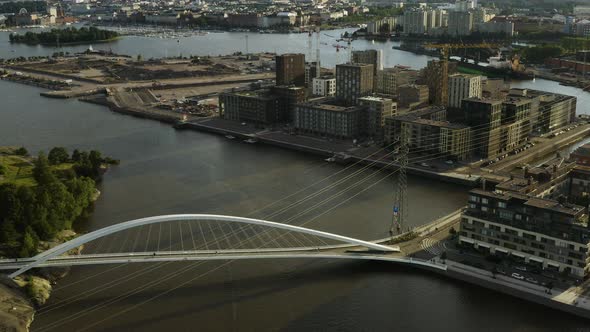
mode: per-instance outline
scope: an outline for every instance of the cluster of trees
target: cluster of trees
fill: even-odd
[[[0,185],[0,247],[5,255],[13,257],[28,257],[35,254],[40,240],[50,240],[61,230],[70,229],[73,223],[91,203],[95,190],[96,181],[100,178],[101,165],[105,162],[115,163],[110,159],[103,159],[99,151],[82,152],[75,150],[70,156],[64,148],[53,148],[47,156],[41,152],[35,160],[32,174],[37,186],[18,186],[12,183],[7,183]],[[74,163],[73,167],[60,170],[52,165],[58,165],[64,163]]]
[[[561,46],[566,50],[572,52],[570,51],[586,50],[590,48],[590,42],[587,38],[573,37],[566,37],[561,39]]]
[[[84,43],[108,40],[113,39],[119,36],[118,32],[105,30],[94,27],[86,28],[85,26],[79,29],[73,28],[59,29],[54,29],[47,31],[37,33],[31,32],[27,32],[24,34],[10,34],[9,38],[11,42],[16,43],[39,44],[77,43]]]
[[[557,45],[541,45],[543,46],[538,46],[526,48],[522,50],[522,56],[523,60],[527,63],[543,63],[545,59],[559,56],[563,54],[565,50],[561,46]]]
[[[29,13],[38,12],[46,12],[47,3],[44,1],[19,1],[17,2],[0,2],[0,13],[19,13],[20,9],[25,8]]]

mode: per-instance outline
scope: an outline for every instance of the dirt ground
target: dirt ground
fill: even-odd
[[[138,81],[176,79],[202,77],[210,77],[223,75],[252,74],[270,72],[274,64],[274,54],[264,53],[250,57],[238,55],[215,57],[198,57],[178,59],[152,59],[148,60],[90,54],[74,57],[68,57],[21,64],[20,67],[45,71],[49,73],[55,73],[69,75],[79,78],[92,79],[102,83],[113,83]]]
[[[21,293],[2,284],[0,284],[0,331],[27,331],[29,326],[32,321],[35,311],[29,302],[25,299]]]

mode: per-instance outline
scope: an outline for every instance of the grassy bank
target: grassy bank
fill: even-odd
[[[35,186],[36,183],[33,177],[33,171],[34,165],[32,159],[28,157],[16,155],[4,155],[0,154],[0,169],[4,170],[0,172],[0,185],[6,183],[12,183],[18,186]],[[74,165],[73,163],[62,163],[57,165],[53,165],[50,167],[52,171],[60,173],[72,169]]]

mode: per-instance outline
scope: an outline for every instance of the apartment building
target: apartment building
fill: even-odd
[[[590,269],[588,256],[590,236],[585,207],[569,204],[561,204],[555,200],[538,198],[512,192],[494,192],[475,189],[470,191],[468,206],[462,216],[459,240],[460,244],[474,248],[482,253],[505,257],[510,256],[513,260],[535,266],[540,269],[565,273],[581,278],[587,276]]]
[[[369,95],[373,92],[374,74],[373,64],[341,64],[336,66],[336,96],[345,102],[347,106],[357,105],[359,98]]]
[[[364,134],[372,138],[376,141],[382,141],[384,133],[385,119],[387,117],[393,116],[397,114],[397,103],[393,102],[391,99],[371,96],[359,98],[359,105],[365,107],[366,114],[362,117],[366,120],[366,124],[363,129]]]
[[[275,56],[276,66],[276,85],[286,85],[305,86],[305,54],[283,54]]]
[[[403,67],[397,66],[392,68],[387,68],[377,71],[375,82],[375,92],[381,94],[393,96],[398,96],[398,88],[403,85],[414,84],[417,80],[419,75],[419,71]]]
[[[336,93],[336,78],[332,76],[325,76],[321,77],[312,79],[312,93],[314,96],[333,97]]]
[[[363,128],[362,113],[365,107],[355,106],[346,106],[332,98],[317,98],[319,99],[296,105],[293,122],[293,126],[298,132],[321,136],[332,137],[342,139],[347,139],[360,137]]]
[[[482,76],[463,74],[455,74],[449,76],[448,89],[449,107],[461,108],[461,104],[464,99],[471,98],[482,98]]]
[[[278,113],[279,105],[279,97],[270,94],[266,89],[261,91],[245,91],[233,93],[223,93],[219,95],[219,107],[220,117],[230,120],[264,124],[270,124],[285,121],[287,115]]]

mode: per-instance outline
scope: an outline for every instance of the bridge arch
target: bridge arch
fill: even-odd
[[[9,275],[9,277],[13,278],[53,258],[93,240],[135,227],[159,223],[178,221],[189,221],[203,220],[257,225],[292,231],[304,234],[311,235],[343,242],[354,245],[362,246],[371,249],[388,252],[395,251],[391,247],[353,238],[293,225],[280,223],[258,219],[240,217],[223,215],[203,214],[177,214],[148,217],[124,222],[116,224],[85,234],[32,257],[34,261]]]

